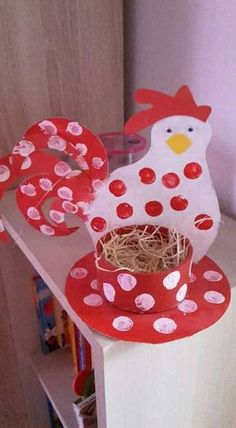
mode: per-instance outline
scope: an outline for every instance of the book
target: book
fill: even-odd
[[[46,354],[58,348],[56,333],[56,328],[54,314],[53,309],[52,294],[50,290],[46,284],[41,277],[38,276],[34,278],[35,304],[39,327],[39,331],[41,347],[43,353]]]
[[[77,349],[78,367],[80,371],[83,370],[89,370],[93,367],[92,366],[91,347],[89,343],[83,335],[79,329],[77,329]],[[75,328],[77,328],[76,325]]]
[[[97,428],[97,420],[96,401],[96,397],[95,393],[84,399],[83,397],[79,397],[74,401],[73,406],[74,412],[76,416],[79,428]]]
[[[80,370],[79,365],[78,345],[78,331],[77,327],[68,315],[68,325],[70,337],[70,343],[72,355],[72,358],[74,370],[76,373]]]
[[[58,346],[61,348],[64,348],[70,345],[70,340],[68,336],[69,335],[68,330],[68,317],[66,312],[58,301],[55,297],[56,296],[52,296],[53,304],[53,309],[56,327],[56,334]]]
[[[84,348],[85,364],[85,368],[88,370],[92,369],[92,355],[91,346],[84,336],[83,335],[84,343]]]

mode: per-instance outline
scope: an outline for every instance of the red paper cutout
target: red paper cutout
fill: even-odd
[[[163,209],[163,208],[162,204],[158,201],[150,201],[145,204],[145,211],[146,211],[148,215],[153,216],[153,217],[158,216],[162,213]]]
[[[152,184],[156,179],[156,174],[151,168],[143,167],[139,172],[140,179],[142,183],[147,184]]]
[[[213,225],[213,221],[211,217],[209,215],[205,214],[199,214],[199,215],[195,217],[194,221],[196,228],[200,229],[201,230],[210,230]]]
[[[208,106],[197,106],[189,89],[187,86],[181,86],[174,96],[170,96],[161,92],[147,89],[138,89],[135,93],[135,98],[136,102],[144,104],[151,104],[152,107],[144,111],[138,112],[127,121],[125,127],[125,132],[130,133],[137,132],[158,121],[166,117],[178,115],[189,116],[194,117],[203,121],[206,121],[211,112],[211,108]]]
[[[114,194],[114,195],[118,197],[124,195],[126,192],[127,188],[125,184],[122,180],[114,180],[110,183],[109,188],[110,192]]]
[[[202,173],[202,169],[201,165],[195,162],[190,162],[192,163],[187,164],[184,169],[184,174],[187,178],[192,179],[196,179],[200,177]]]
[[[171,208],[172,208],[177,211],[182,211],[186,209],[188,205],[188,200],[183,197],[184,196],[178,195],[180,196],[175,196],[171,198],[170,203]]]
[[[97,273],[94,261],[94,254],[90,253],[77,262],[71,270],[66,282],[66,295],[68,300],[72,307],[82,320],[95,330],[109,337],[121,340],[136,342],[155,343],[162,343],[180,339],[187,336],[190,336],[211,326],[221,318],[227,309],[230,301],[230,290],[228,282],[222,270],[209,257],[204,257],[199,264],[193,265],[191,279],[192,282],[189,287],[188,293],[184,300],[171,309],[163,312],[155,313],[141,313],[141,314],[120,309],[105,301],[99,292],[96,279]],[[72,274],[75,269],[83,269],[87,272],[81,279],[76,279]],[[112,289],[107,289],[107,296],[112,298]]]
[[[122,203],[118,205],[116,209],[117,215],[118,217],[122,219],[126,219],[132,216],[133,212],[133,207],[128,203]]]
[[[34,176],[24,180],[17,191],[17,200],[19,208],[29,223],[35,228],[48,235],[66,235],[74,232],[77,228],[67,228],[64,218],[65,213],[72,212],[85,220],[87,219],[86,210],[90,202],[94,199],[95,192],[93,181],[106,179],[108,172],[108,165],[106,151],[98,137],[82,125],[62,118],[55,118],[41,121],[35,124],[27,130],[24,138],[15,145],[11,155],[0,159],[0,184],[1,196],[19,177]],[[53,197],[54,198],[50,212],[50,223],[41,209],[46,200]],[[3,227],[0,227],[0,238],[4,240]],[[53,149],[53,154],[48,152]]]
[[[164,175],[163,174],[162,181],[163,185],[168,188],[174,188],[178,186],[180,182],[180,180],[177,174],[172,172],[171,172]]]

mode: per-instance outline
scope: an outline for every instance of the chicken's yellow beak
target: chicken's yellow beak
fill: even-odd
[[[189,138],[184,134],[176,134],[172,136],[166,141],[169,146],[176,154],[180,154],[187,150],[190,147],[192,143],[190,138]]]

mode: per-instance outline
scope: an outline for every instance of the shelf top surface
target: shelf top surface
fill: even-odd
[[[15,192],[11,191],[6,194],[0,208],[5,226],[13,239],[37,271],[44,279],[62,305],[92,346],[96,346],[103,348],[116,343],[117,341],[107,338],[90,329],[78,316],[73,310],[66,299],[64,292],[66,278],[70,269],[76,261],[93,249],[93,245],[86,228],[82,225],[78,231],[67,237],[48,237],[33,229],[25,220],[17,207],[15,196]],[[215,242],[209,252],[209,256],[223,269],[229,280],[232,286],[234,286],[236,269],[234,261],[234,257],[236,253],[236,222],[228,217],[223,216],[218,236]]]

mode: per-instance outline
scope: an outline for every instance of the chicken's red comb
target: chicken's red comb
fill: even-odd
[[[153,106],[147,110],[139,112],[130,118],[125,125],[125,132],[130,133],[135,133],[160,120],[166,117],[178,115],[181,115],[194,117],[205,122],[211,113],[211,107],[207,106],[197,106],[191,92],[186,85],[180,87],[174,96],[171,96],[158,91],[147,89],[138,89],[135,93],[135,98],[136,102],[144,104],[150,104]]]

